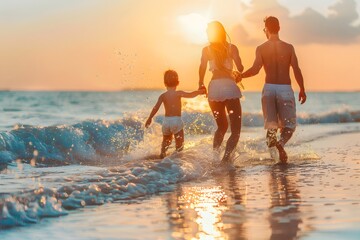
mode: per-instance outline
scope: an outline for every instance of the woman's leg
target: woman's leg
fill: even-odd
[[[241,129],[242,115],[242,111],[240,103],[240,99],[236,98],[238,99],[230,99],[225,101],[226,107],[229,117],[230,120],[231,134],[227,142],[225,151],[224,156],[222,160],[226,162],[230,160],[230,156],[233,151],[235,148],[239,140]]]
[[[228,127],[228,122],[226,116],[225,106],[225,102],[223,102],[209,101],[209,105],[212,111],[213,115],[217,125],[217,129],[214,136],[213,144],[213,148],[216,150],[220,147],[223,140]]]

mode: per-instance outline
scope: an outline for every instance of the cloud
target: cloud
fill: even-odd
[[[348,44],[358,42],[360,38],[360,25],[354,26],[354,22],[359,19],[359,15],[356,11],[356,0],[340,0],[328,8],[330,13],[327,17],[309,7],[299,15],[291,17],[290,16],[289,10],[282,6],[275,0],[268,0],[265,2],[262,0],[253,0],[251,6],[246,7],[248,12],[249,12],[245,19],[252,23],[257,23],[262,22],[263,17],[271,15],[278,17],[280,21],[281,29],[281,36],[285,36],[286,39],[292,42],[299,44],[319,43],[322,44]],[[244,28],[239,24],[234,30],[234,34],[240,39],[242,43],[247,44],[255,43],[256,40],[251,40],[248,35],[244,32]]]

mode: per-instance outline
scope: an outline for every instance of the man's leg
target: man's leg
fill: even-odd
[[[166,152],[170,145],[172,141],[172,135],[163,135],[163,139],[161,147],[161,151],[160,158],[164,158],[166,156]]]
[[[278,119],[277,104],[276,100],[275,91],[272,87],[265,85],[262,94],[262,107],[264,122],[264,128],[267,129],[266,139],[267,147],[271,147],[275,146],[277,139]]]
[[[226,119],[225,103],[223,102],[209,101],[209,104],[213,114],[215,120],[217,125],[217,129],[214,136],[213,145],[214,150],[216,150],[220,147],[226,133],[228,126],[227,117]]]
[[[288,159],[288,158],[287,154],[284,148],[285,145],[289,140],[294,132],[295,129],[289,128],[284,128],[281,130],[280,139],[276,144],[276,148],[277,148],[279,152],[279,156],[280,160],[282,163],[286,163]]]
[[[279,120],[283,127],[281,131],[280,139],[277,143],[276,146],[279,152],[280,161],[286,164],[288,157],[286,152],[284,149],[285,144],[290,140],[296,127],[296,109],[294,93],[290,86],[288,86],[288,89],[283,89],[277,93],[277,105]]]
[[[277,129],[268,129],[267,131],[266,138],[266,142],[268,147],[270,148],[275,146],[277,142]]]
[[[182,152],[184,145],[183,147],[184,143],[184,133],[183,129],[174,135],[176,147],[176,151],[180,152],[181,150]]]
[[[276,144],[276,148],[277,148],[279,152],[279,156],[280,160],[282,163],[286,163],[288,159],[287,153],[286,152],[284,148],[285,145],[291,137],[295,129],[289,128],[283,128],[281,132],[280,139]]]
[[[296,129],[290,128],[288,128],[286,127],[281,130],[280,139],[278,142],[280,145],[284,147],[287,142],[289,141],[293,134],[295,130]]]

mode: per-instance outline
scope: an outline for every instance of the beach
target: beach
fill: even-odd
[[[360,240],[360,76],[358,59],[360,51],[360,0],[285,1],[278,0],[188,1],[128,1],[0,0],[1,47],[0,70],[0,240],[287,240]]]
[[[26,148],[31,150],[34,145],[43,147],[28,160],[9,162],[0,172],[1,239],[221,239],[357,239],[360,233],[360,195],[357,190],[360,185],[360,124],[346,113],[356,116],[358,110],[342,106],[340,110],[318,114],[299,110],[300,123],[293,137],[286,146],[289,156],[289,164],[280,166],[271,158],[265,143],[265,130],[256,123],[259,109],[256,105],[251,112],[248,107],[245,115],[254,120],[245,122],[234,158],[234,167],[223,169],[216,167],[220,160],[219,155],[211,151],[213,126],[210,117],[191,106],[189,102],[184,115],[185,122],[191,122],[186,127],[186,143],[183,153],[170,155],[161,161],[145,158],[159,152],[161,129],[157,122],[140,138],[133,122],[125,121],[122,116],[117,120],[106,119],[80,122],[75,115],[73,119],[59,119],[68,124],[62,125],[4,129],[1,136],[6,140],[13,136],[29,139],[31,133],[33,145]],[[119,154],[125,142],[119,140],[122,136],[140,139],[134,147],[130,143],[130,152]],[[61,140],[72,143],[70,157],[62,159],[64,144]],[[7,153],[3,150],[1,155],[10,157],[21,152],[23,148],[7,148]],[[54,145],[46,149],[45,133],[52,135]],[[78,104],[73,104],[72,113],[78,108],[87,109],[78,96]],[[82,142],[90,134],[101,139]],[[41,157],[58,156],[53,160],[42,161]],[[141,112],[137,111],[132,120],[141,119]],[[139,100],[145,94],[156,96],[151,92],[139,93]],[[50,113],[47,121],[52,123],[56,120]],[[100,150],[117,154],[100,155]],[[99,131],[92,133],[93,124]],[[194,128],[194,120],[201,128]],[[90,155],[93,147],[97,155]],[[335,119],[346,119],[334,124]],[[118,93],[120,99],[126,93]],[[116,136],[117,141],[107,139]],[[243,104],[249,103],[250,95]],[[127,129],[120,126],[132,126]],[[161,116],[155,121],[161,121]]]

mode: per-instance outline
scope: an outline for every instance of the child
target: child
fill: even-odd
[[[158,100],[151,112],[145,124],[146,129],[151,124],[153,116],[157,113],[162,103],[164,104],[165,112],[165,117],[163,123],[162,129],[163,135],[160,158],[164,158],[166,155],[166,151],[170,145],[172,141],[172,136],[175,135],[176,151],[180,151],[183,149],[184,135],[183,126],[183,122],[181,118],[181,98],[192,98],[197,96],[206,92],[205,88],[195,91],[191,92],[177,91],[176,89],[179,83],[178,79],[178,75],[176,71],[172,70],[167,70],[164,74],[164,83],[167,89],[167,91],[159,96]]]

